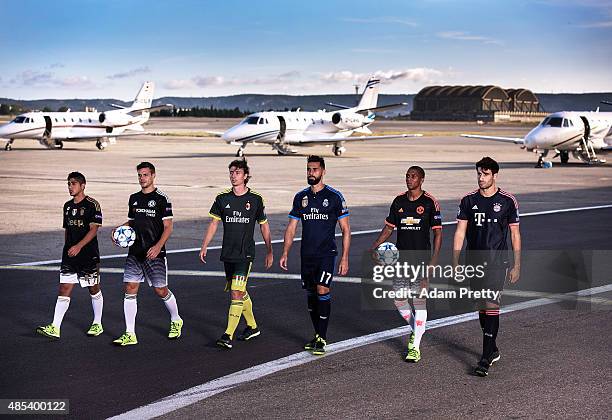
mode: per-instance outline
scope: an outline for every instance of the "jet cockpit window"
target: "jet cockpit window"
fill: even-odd
[[[259,118],[254,116],[252,117],[247,117],[243,122],[246,124],[250,124],[252,125],[257,124]]]
[[[550,117],[547,117],[542,121],[541,126],[546,126],[548,122],[550,119]]]
[[[12,122],[17,123],[25,123],[26,121],[26,117],[20,116],[16,117]]]
[[[567,119],[563,119],[563,127],[569,127],[569,124]]]
[[[547,123],[546,125],[552,127],[562,127],[562,123],[563,119],[559,117],[551,117]]]

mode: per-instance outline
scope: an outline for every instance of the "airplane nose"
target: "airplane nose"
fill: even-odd
[[[544,138],[543,133],[541,133],[541,130],[536,128],[536,129],[531,130],[525,137],[525,146],[530,149],[535,148],[541,143],[543,142]]]

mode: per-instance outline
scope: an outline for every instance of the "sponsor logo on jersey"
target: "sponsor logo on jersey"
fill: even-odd
[[[246,217],[242,216],[241,212],[237,211],[232,211],[232,216],[226,215],[225,218],[225,222],[228,223],[239,223],[246,224],[250,223],[250,217]]]
[[[493,207],[494,212],[500,212],[501,210],[501,206],[502,208],[501,204],[497,203],[495,203]]]
[[[324,199],[322,204],[324,208],[325,207],[328,207],[329,203],[328,199],[326,199],[328,198]]]
[[[305,195],[302,199],[301,204],[303,208],[307,207],[308,205],[308,197]]]
[[[152,208],[153,207],[155,207],[156,203],[154,200],[150,200],[148,203],[148,206]]]
[[[303,216],[303,220],[329,220],[329,215],[325,213],[320,213],[318,208],[311,208],[309,213],[304,213]]]
[[[474,213],[474,219],[476,223],[477,226],[483,226],[482,223],[484,221],[485,217],[485,213]]]
[[[423,214],[425,210],[423,206],[418,206],[416,209],[417,214],[421,215]]]
[[[400,220],[400,223],[408,225],[420,224],[421,220],[420,218],[414,218],[410,216],[411,217],[404,218]]]

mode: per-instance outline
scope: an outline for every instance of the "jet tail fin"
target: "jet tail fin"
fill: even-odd
[[[132,111],[136,111],[151,108],[153,97],[154,87],[154,82],[148,81],[144,82],[142,86],[129,109]]]
[[[369,109],[376,108],[377,104],[380,80],[375,78],[370,78],[367,83],[361,98],[357,107],[357,112],[360,110],[365,110]]]

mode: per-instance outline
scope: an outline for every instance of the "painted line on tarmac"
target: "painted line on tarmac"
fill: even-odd
[[[592,210],[612,208],[612,204],[604,204],[606,205],[601,205],[563,209],[558,209],[524,213],[519,216],[523,217],[546,215],[564,213],[588,210]],[[51,260],[22,263],[10,264],[16,266],[35,266],[61,263],[61,259],[57,260]],[[200,248],[184,248],[186,249],[166,250],[167,254],[183,253],[200,251]],[[377,229],[357,231],[351,232],[351,236],[355,236],[380,232],[381,228]],[[114,254],[99,257],[103,260],[106,259],[122,258],[127,256],[127,254]],[[444,225],[455,225],[457,221],[449,221],[441,223]],[[274,244],[279,243],[283,243],[283,238],[270,241]],[[210,250],[214,250],[221,249],[221,246],[212,246],[207,248]],[[301,237],[296,237],[293,242],[301,241]],[[264,245],[263,240],[255,243],[257,245]],[[335,236],[340,237],[342,233],[336,233]]]
[[[110,418],[114,420],[135,419],[149,419],[169,413],[236,387],[283,370],[321,359],[305,351],[242,370],[177,393],[150,404],[129,411]],[[409,326],[400,327],[346,340],[326,346],[326,356],[331,355],[386,340],[406,335],[411,331]],[[473,312],[427,321],[427,330],[453,325],[478,319],[477,312]],[[501,309],[501,313],[507,313],[560,302],[562,300],[550,298],[543,298],[514,304]],[[609,285],[567,293],[568,296],[589,296],[612,291],[612,284]]]

